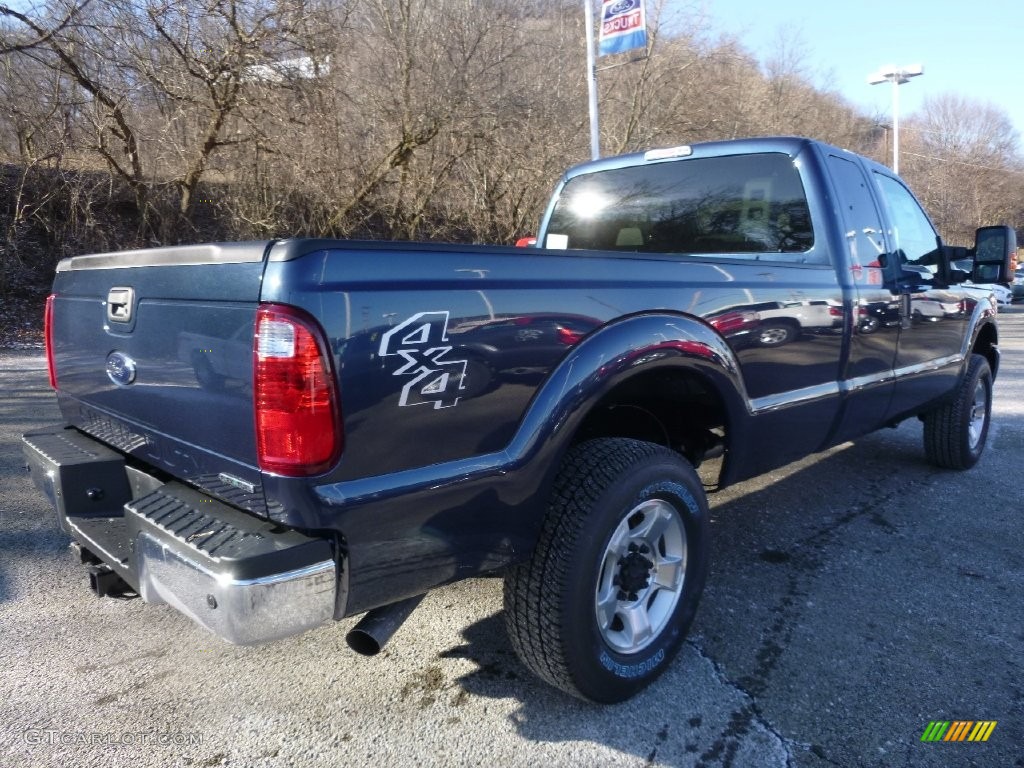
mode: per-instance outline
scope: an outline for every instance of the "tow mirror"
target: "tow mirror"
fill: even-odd
[[[1013,264],[1016,258],[1016,235],[1014,229],[1008,226],[990,226],[979,228],[976,232],[973,266],[971,279],[975,283],[983,284],[994,283],[1008,284],[1013,280],[1014,272]]]

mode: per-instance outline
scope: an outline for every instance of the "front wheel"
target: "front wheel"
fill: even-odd
[[[952,469],[968,469],[977,463],[985,447],[990,423],[992,398],[992,374],[987,360],[979,354],[972,354],[966,372],[952,401],[924,415],[924,440],[927,459],[937,466]]]
[[[669,667],[694,617],[707,574],[709,529],[707,504],[701,483],[692,468],[678,454],[652,443],[615,438],[589,441],[571,449],[562,466],[533,559],[510,569],[505,579],[504,600],[506,623],[513,647],[525,665],[547,682],[573,695],[602,703],[622,702],[648,685]]]

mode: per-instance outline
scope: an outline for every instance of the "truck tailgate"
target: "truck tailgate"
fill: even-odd
[[[53,359],[61,410],[68,423],[126,453],[242,507],[266,514],[256,457],[252,399],[252,344],[267,242],[247,243],[177,247],[70,258],[60,263],[54,286],[51,333]]]

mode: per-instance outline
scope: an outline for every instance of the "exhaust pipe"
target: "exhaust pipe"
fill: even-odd
[[[350,648],[360,654],[370,656],[377,654],[421,602],[426,595],[419,595],[395,603],[376,608],[368,612],[346,636],[346,641]]]

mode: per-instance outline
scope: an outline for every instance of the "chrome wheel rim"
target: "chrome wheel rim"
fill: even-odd
[[[789,331],[782,328],[770,328],[762,331],[760,337],[760,343],[767,345],[773,345],[785,342],[789,336]]]
[[[676,507],[664,500],[653,499],[640,503],[626,514],[610,537],[600,564],[595,595],[595,610],[598,628],[604,641],[615,651],[622,654],[632,654],[640,651],[656,640],[671,618],[682,594],[685,578],[687,555],[687,536],[682,518]]]
[[[988,399],[987,394],[987,389],[983,380],[979,380],[976,385],[970,407],[968,427],[969,444],[972,451],[978,447],[982,439],[988,411],[987,406]]]

